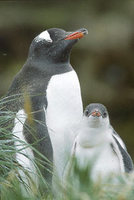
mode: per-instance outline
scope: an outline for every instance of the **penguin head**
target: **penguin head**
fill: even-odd
[[[29,51],[29,57],[36,60],[36,61],[40,60],[41,61],[45,60],[46,63],[55,63],[68,62],[69,60],[70,51],[71,51],[73,45],[81,38],[86,34],[89,32],[87,30],[83,28],[73,32],[67,32],[61,29],[57,28],[51,28],[41,33],[36,37],[34,39],[31,44]]]
[[[105,127],[109,126],[110,122],[109,121],[109,117],[108,112],[106,108],[103,104],[97,103],[93,103],[89,104],[86,108],[84,112],[84,118],[87,120],[90,127]]]

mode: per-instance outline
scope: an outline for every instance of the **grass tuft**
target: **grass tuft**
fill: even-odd
[[[42,169],[48,161],[42,154],[38,152],[34,145],[28,144],[13,136],[11,132],[12,123],[15,118],[15,113],[10,111],[3,111],[3,101],[7,103],[13,100],[5,98],[0,100],[0,196],[2,200],[50,200],[54,199],[52,191],[48,190],[50,191],[46,195],[45,191],[47,187],[47,184],[41,173],[40,169]],[[57,185],[59,185],[59,191],[56,191],[58,195],[57,199],[60,200],[134,200],[134,175],[132,174],[126,178],[118,177],[118,184],[113,184],[111,177],[109,177],[103,184],[100,179],[98,182],[94,183],[91,178],[91,170],[93,166],[92,162],[90,166],[83,170],[79,169],[76,161],[74,159],[73,163],[74,167],[74,172],[67,175],[67,181],[62,183],[57,182]],[[22,154],[32,162],[36,169],[36,174],[28,169],[25,168],[18,163],[16,159],[16,154]],[[36,160],[32,160],[25,154],[23,150],[29,148],[31,148],[38,156]],[[29,131],[33,132],[36,131],[27,126]],[[29,113],[31,108],[26,105]],[[15,144],[20,145],[20,148],[16,148]],[[37,181],[32,177],[37,176]],[[39,123],[43,122],[36,122]]]

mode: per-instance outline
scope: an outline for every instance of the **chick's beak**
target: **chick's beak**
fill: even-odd
[[[94,117],[100,117],[101,115],[102,114],[98,111],[94,111],[90,114]]]

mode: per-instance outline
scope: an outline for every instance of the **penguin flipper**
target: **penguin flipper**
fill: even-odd
[[[32,119],[33,123],[30,122],[29,118],[28,116],[28,118],[23,126],[23,133],[25,137],[27,142],[30,144],[34,144],[33,147],[39,152],[34,152],[34,156],[38,159],[42,159],[39,155],[39,154],[40,152],[46,159],[46,164],[41,168],[39,167],[42,174],[48,184],[51,185],[52,179],[52,171],[53,151],[51,141],[49,136],[48,131],[46,124],[45,108],[47,107],[47,101],[45,95],[46,94],[40,95],[42,97],[40,102],[37,98],[39,97],[40,91],[30,91],[30,87],[28,84],[24,91],[20,85],[20,83],[18,75],[17,75],[13,81],[8,91],[7,95],[3,98],[2,103],[1,102],[2,108],[0,114],[1,115],[7,111],[12,112],[17,114],[21,109],[25,110],[25,113],[29,116],[31,115],[34,118]],[[12,133],[14,126],[14,122],[15,116],[14,119],[10,120],[9,122],[3,123],[3,127],[7,127],[9,126],[11,128],[8,130]],[[27,105],[30,103],[32,105]],[[30,133],[30,132],[34,134],[30,134]]]
[[[36,151],[33,151],[35,158],[38,162],[39,161],[41,161],[38,166],[41,172],[47,183],[50,185],[52,184],[52,171],[53,154],[53,150],[52,145],[48,131],[48,129],[46,123],[46,118],[45,109],[47,106],[47,101],[45,95],[40,95],[40,100],[38,99],[39,95],[32,95],[34,94],[30,95],[31,108],[32,110],[31,111],[32,119],[29,119],[29,116],[27,112],[27,119],[24,125],[24,128],[23,133],[25,137],[27,142],[33,146]],[[43,157],[39,155],[41,154],[44,156]],[[27,127],[28,125],[29,129]],[[37,165],[38,165],[38,163],[37,161]],[[40,166],[43,165],[43,167]],[[29,130],[30,128],[30,132]]]
[[[122,147],[122,149],[123,147],[126,151],[127,149],[125,144],[119,135],[114,129],[111,125],[112,131],[112,136],[115,137]]]
[[[133,161],[132,161],[131,157],[127,151],[128,150],[125,150],[119,142],[116,137],[113,136],[114,139],[118,147],[121,154],[122,159],[124,167],[124,171],[127,173],[131,173],[134,169]]]

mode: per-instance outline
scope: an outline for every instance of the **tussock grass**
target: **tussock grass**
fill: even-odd
[[[54,199],[52,191],[47,191],[47,196],[46,193],[47,184],[44,179],[39,168],[43,168],[47,159],[36,150],[32,145],[25,143],[12,135],[11,130],[11,123],[15,118],[15,113],[10,111],[3,111],[3,102],[10,103],[7,101],[12,101],[10,98],[0,99],[0,199],[5,200],[27,200],[25,199],[34,200],[50,200]],[[118,177],[118,184],[113,184],[112,179],[109,177],[105,183],[102,183],[101,180],[95,183],[92,180],[89,175],[94,164],[83,170],[79,169],[76,162],[74,160],[74,172],[68,178],[66,183],[61,183],[57,182],[57,185],[59,185],[59,191],[57,191],[57,200],[134,200],[134,180],[133,173],[126,178]],[[31,160],[36,168],[36,174],[34,174],[35,172],[30,172],[29,169],[26,169],[17,162],[16,157],[16,153],[23,154],[23,149],[30,148],[39,155],[35,161]],[[21,148],[16,149],[14,144],[18,141]],[[36,175],[39,181],[32,178]],[[29,127],[27,127],[32,133],[33,130]],[[28,155],[25,155],[29,160]],[[42,123],[41,121],[37,123]]]

